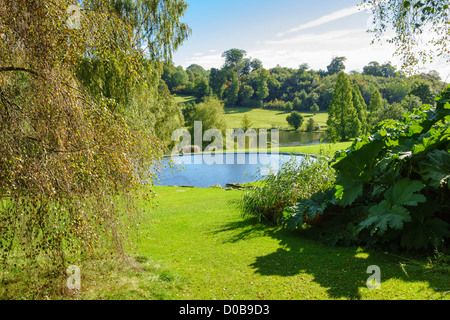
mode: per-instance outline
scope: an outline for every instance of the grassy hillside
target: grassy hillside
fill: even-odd
[[[287,123],[286,118],[290,113],[276,110],[258,109],[253,109],[238,107],[234,108],[225,108],[225,116],[228,127],[233,129],[240,128],[243,116],[246,114],[253,123],[253,128],[268,129],[274,128],[285,129],[291,129]],[[326,122],[328,118],[328,112],[310,113],[311,112],[305,113],[301,113],[304,118],[304,122],[302,126],[303,130],[306,126],[307,120],[312,117],[315,122],[319,124],[323,131],[326,127]]]
[[[177,103],[183,103],[196,102],[196,100],[197,98],[193,96],[181,95],[174,95],[175,101]]]

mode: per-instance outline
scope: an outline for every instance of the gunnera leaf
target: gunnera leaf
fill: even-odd
[[[424,184],[418,180],[412,180],[407,178],[397,182],[395,185],[387,190],[384,195],[384,198],[389,202],[390,206],[398,205],[405,206],[415,206],[419,203],[427,201],[426,200],[425,196],[417,192],[422,190],[424,188]]]

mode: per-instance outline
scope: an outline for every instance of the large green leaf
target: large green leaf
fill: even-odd
[[[373,233],[377,232],[381,235],[385,233],[389,227],[390,228],[400,231],[403,227],[405,222],[411,222],[411,216],[409,210],[403,206],[417,206],[418,203],[426,202],[426,198],[421,194],[416,192],[423,190],[423,183],[416,180],[404,179],[399,181],[392,187],[387,190],[384,194],[385,199],[378,204],[372,206],[369,210],[370,214],[365,220],[360,223],[360,230],[366,228],[371,229]]]
[[[362,195],[364,182],[365,183],[369,182],[375,174],[377,170],[377,164],[380,153],[383,149],[385,143],[381,140],[365,137],[364,139],[359,141],[354,144],[354,149],[347,153],[346,157],[342,158],[332,166],[337,170],[336,187],[336,198],[339,199],[339,205],[344,206],[344,207],[352,204],[358,197]]]
[[[388,227],[393,229],[400,230],[402,229],[405,222],[411,221],[411,217],[409,211],[405,208],[399,205],[390,206],[388,200],[384,200],[377,205],[372,206],[369,210],[370,214],[365,220],[360,223],[360,230],[365,228],[370,229],[373,235],[376,231],[380,235],[384,234],[387,231]]]
[[[390,206],[399,205],[416,206],[420,202],[425,202],[426,200],[425,196],[415,192],[421,191],[424,187],[423,182],[416,180],[411,180],[407,178],[399,181],[392,187],[387,190],[384,195]]]
[[[424,168],[424,171],[422,173],[423,180],[428,182],[430,186],[437,187],[443,184],[448,182],[450,178],[450,153],[446,151],[442,150],[434,150],[428,154],[425,161],[421,162],[421,164]]]

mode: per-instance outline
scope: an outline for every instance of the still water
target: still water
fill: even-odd
[[[285,131],[279,131],[279,147],[296,146],[306,145],[313,144],[318,144],[322,140],[326,138],[326,133],[322,132],[307,132]]]
[[[301,155],[252,153],[246,153],[221,153],[206,156],[201,154],[196,154],[172,157],[165,160],[164,165],[166,166],[161,173],[157,174],[157,180],[154,184],[165,186],[183,186],[208,187],[218,185],[225,187],[227,183],[245,183],[259,180],[272,171],[276,172],[284,163],[290,160],[300,162],[304,161],[305,157]],[[172,167],[168,165],[172,161]]]

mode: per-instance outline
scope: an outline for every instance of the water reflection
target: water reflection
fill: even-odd
[[[307,132],[285,131],[279,131],[279,139],[280,147],[297,146],[307,145],[314,144],[318,144],[327,137],[324,132]]]
[[[173,157],[174,169],[169,167],[170,157],[165,160],[166,167],[162,172],[157,175],[158,180],[156,184],[166,186],[183,186],[208,187],[218,185],[225,187],[227,183],[243,183],[255,181],[260,179],[272,171],[276,172],[284,163],[292,159],[301,163],[305,158],[300,155],[279,154],[241,153],[220,153],[215,155],[218,161],[205,161],[203,154],[197,154]]]

